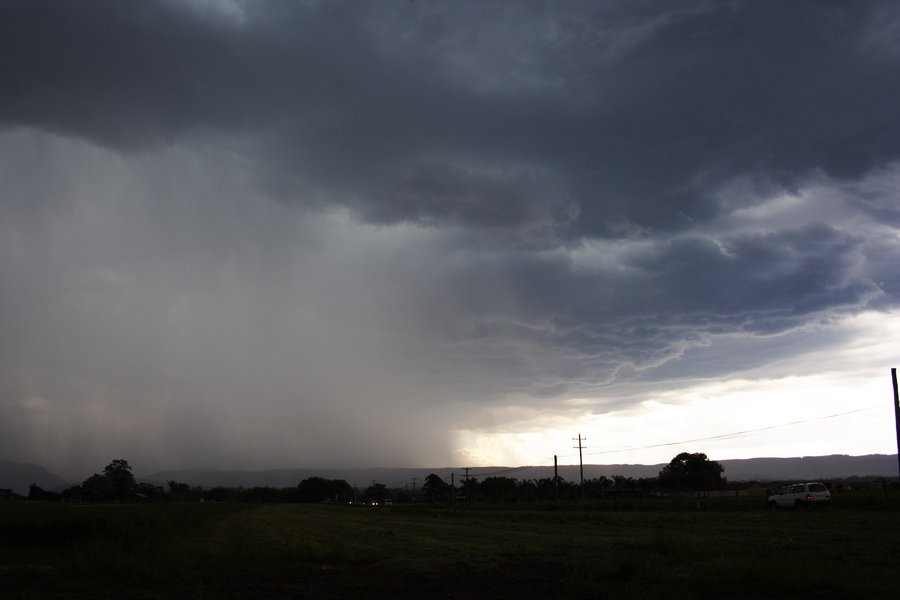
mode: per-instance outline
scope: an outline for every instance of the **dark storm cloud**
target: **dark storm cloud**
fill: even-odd
[[[603,250],[581,264],[566,254],[508,256],[490,261],[472,260],[464,271],[448,277],[448,287],[467,291],[453,310],[461,351],[457,359],[507,391],[521,387],[539,395],[545,390],[587,393],[631,372],[661,365],[695,345],[707,346],[716,335],[770,336],[795,330],[830,314],[853,314],[884,294],[884,289],[873,281],[868,270],[883,271],[878,264],[866,266],[864,240],[827,225],[819,224],[769,233],[735,234],[715,239],[707,236],[691,235],[630,247],[613,261],[603,259]],[[743,366],[756,366],[770,359],[765,353],[743,356]],[[691,375],[716,375],[716,363],[694,366]]]
[[[464,2],[20,1],[0,1],[0,452],[76,447],[102,461],[108,448],[140,439],[159,463],[264,466],[283,456],[325,457],[343,464],[404,462],[415,447],[420,461],[447,461],[450,428],[479,423],[483,408],[516,402],[533,407],[581,396],[598,405],[616,384],[725,376],[782,362],[810,350],[798,334],[871,309],[892,310],[900,296],[898,226],[900,13],[894,2]]]
[[[843,4],[829,2],[501,4],[279,2],[242,4],[242,19],[222,19],[174,2],[35,2],[3,2],[0,29],[1,120],[85,136],[116,148],[139,149],[209,132],[256,135],[267,187],[285,202],[338,203],[353,207],[364,218],[380,222],[459,223],[469,227],[541,228],[542,234],[619,236],[633,227],[680,231],[719,214],[711,190],[733,176],[751,174],[788,187],[813,168],[835,176],[856,178],[900,154],[896,100],[900,96],[899,51],[883,30],[899,18],[890,3]]]

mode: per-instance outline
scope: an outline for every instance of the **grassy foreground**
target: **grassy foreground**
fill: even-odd
[[[386,597],[449,598],[894,598],[900,586],[900,554],[897,550],[900,512],[894,503],[880,502],[812,511],[766,511],[761,505],[730,499],[628,505],[404,506],[373,508],[319,505],[174,504],[109,506],[26,503],[0,504],[0,587],[5,598],[86,598],[109,597],[154,598],[382,598]]]

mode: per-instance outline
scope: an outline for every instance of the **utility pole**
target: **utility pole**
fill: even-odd
[[[416,483],[417,477],[411,477],[412,481],[412,498],[413,502],[415,501],[416,485]]]
[[[581,486],[582,500],[584,500],[585,496],[584,480],[583,473],[583,463],[582,450],[584,447],[582,443],[587,438],[582,438],[581,434],[579,433],[577,438],[573,438],[573,442],[577,439],[579,445],[575,447],[579,450],[580,476],[580,482]]]
[[[553,481],[554,479],[555,493],[555,499],[558,500],[559,498],[559,485],[558,468],[558,464],[557,455],[554,455],[554,476]]]
[[[455,473],[451,472],[451,491],[450,498],[451,504],[453,504],[455,499]]]
[[[470,488],[468,486],[469,476],[469,472],[470,468],[465,466],[465,479],[463,484],[465,499],[469,502],[473,501],[468,496]]]
[[[898,450],[898,477],[900,477],[900,394],[898,394],[898,385],[896,368],[892,368],[891,372],[893,388],[894,402],[895,422]]]

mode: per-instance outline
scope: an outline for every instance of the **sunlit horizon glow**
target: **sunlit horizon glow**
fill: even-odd
[[[889,364],[895,339],[900,339],[900,315],[869,312],[843,322],[842,327],[854,330],[854,347],[841,349],[844,370],[768,379],[737,378],[722,382],[702,382],[671,391],[661,390],[636,405],[606,414],[582,414],[566,420],[557,417],[553,426],[536,431],[498,432],[471,430],[458,432],[458,463],[474,466],[552,465],[555,454],[561,464],[577,464],[578,455],[573,438],[580,433],[584,439],[583,459],[586,464],[665,464],[679,452],[704,452],[713,460],[803,456],[893,454],[897,452],[890,370],[876,365]],[[825,357],[833,351],[825,347],[810,353],[798,366],[801,370],[818,361],[831,369],[839,365]],[[569,403],[574,406],[595,405],[599,399],[583,398]]]

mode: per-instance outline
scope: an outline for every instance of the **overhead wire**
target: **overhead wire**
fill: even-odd
[[[585,455],[591,456],[626,452],[672,446],[696,442],[726,439],[763,431],[767,431],[806,423],[830,419],[847,415],[884,408],[882,405],[863,408],[806,419],[762,427],[703,437],[677,441],[654,444],[642,446],[636,446],[618,450],[611,450],[589,453],[585,453]],[[565,457],[576,455],[572,454]]]
[[[807,423],[831,419],[848,415],[886,408],[883,406],[872,406],[805,419],[761,427],[702,437],[662,443],[630,447],[616,446],[617,449],[586,453],[583,455],[594,456],[673,446],[697,442],[727,439],[760,432],[773,430]],[[482,478],[512,473],[546,465],[527,465],[523,466],[491,470],[486,472],[481,472],[478,467],[472,467],[468,469],[468,478],[478,477]],[[578,455],[574,454],[559,455],[560,458],[567,458]],[[453,473],[458,477],[462,478],[466,475],[462,473]],[[488,469],[491,467],[482,467]]]

